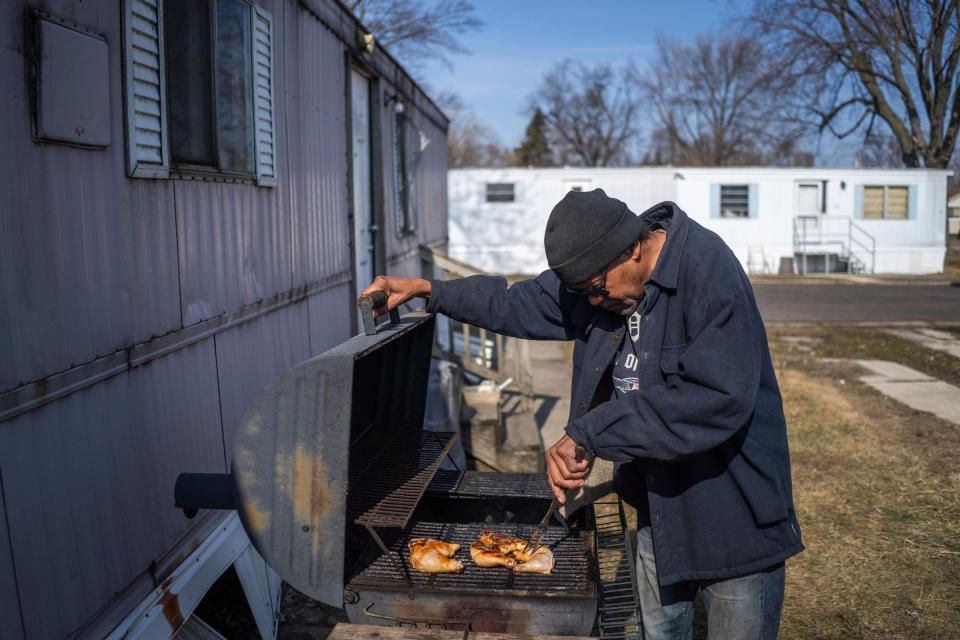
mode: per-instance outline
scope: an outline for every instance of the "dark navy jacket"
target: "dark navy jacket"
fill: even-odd
[[[804,549],[793,506],[785,417],[764,329],[749,280],[731,250],[717,235],[693,221],[672,202],[662,202],[641,215],[652,222],[661,221],[668,235],[646,289],[637,355],[641,391],[611,400],[610,369],[625,332],[625,319],[596,307],[567,291],[551,270],[508,287],[502,278],[483,276],[434,283],[428,309],[474,325],[519,338],[575,341],[568,435],[597,456],[621,463],[614,480],[619,493],[642,511],[648,508],[660,584],[726,578],[752,573],[778,563]]]

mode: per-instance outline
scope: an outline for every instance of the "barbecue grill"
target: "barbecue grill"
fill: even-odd
[[[484,528],[528,538],[552,497],[542,474],[507,474],[438,470],[458,435],[422,429],[430,361],[434,338],[434,317],[427,313],[393,314],[387,325],[375,327],[366,302],[365,333],[284,373],[260,393],[242,421],[234,446],[231,474],[181,474],[175,490],[177,504],[190,516],[200,508],[235,508],[254,546],[287,583],[308,596],[329,605],[345,607],[351,622],[454,628],[524,634],[587,635],[594,629],[608,637],[628,637],[638,633],[634,569],[621,506],[603,516],[589,506],[568,523],[553,523],[544,537],[557,559],[552,575],[516,574],[505,568],[479,568],[466,558],[463,574],[424,574],[412,569],[406,544],[412,537],[429,537],[462,544],[461,558]]]

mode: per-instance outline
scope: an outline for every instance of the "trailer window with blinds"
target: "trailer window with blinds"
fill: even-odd
[[[721,218],[748,218],[750,214],[750,192],[749,185],[720,185],[720,203],[719,210]]]
[[[486,183],[485,188],[485,201],[489,203],[510,203],[515,202],[515,183]],[[574,190],[581,190],[579,189],[571,189]]]
[[[126,52],[127,77],[126,92],[129,152],[129,174],[133,177],[168,177],[170,170],[256,179],[259,185],[275,185],[272,18],[268,12],[246,0],[126,0]]]
[[[909,187],[905,186],[863,186],[862,214],[864,219],[907,219],[909,212]]]

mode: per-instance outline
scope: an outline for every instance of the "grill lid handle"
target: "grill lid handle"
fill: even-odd
[[[237,505],[232,474],[226,473],[181,473],[177,478],[175,484],[175,507],[182,509],[187,518],[192,519],[197,513],[199,509],[213,509],[236,510]]]
[[[372,310],[386,306],[387,302],[387,296],[385,292],[381,291],[374,291],[368,296],[361,296],[358,298],[357,305],[360,310],[363,324],[364,333],[368,336],[376,335],[378,325]],[[389,311],[389,322],[385,324],[397,324],[400,320],[399,310],[396,308]]]

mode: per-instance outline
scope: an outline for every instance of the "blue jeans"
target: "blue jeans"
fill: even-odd
[[[765,570],[745,576],[721,580],[682,582],[659,588],[650,526],[639,528],[637,536],[637,580],[645,640],[691,640],[693,629],[694,600],[699,594],[707,611],[709,640],[774,640],[778,634],[784,595],[784,564],[780,563]]]

